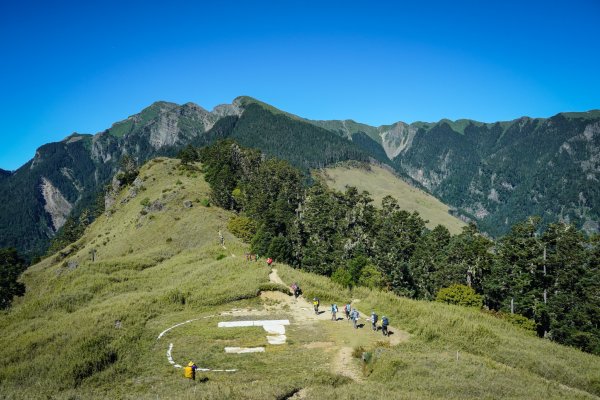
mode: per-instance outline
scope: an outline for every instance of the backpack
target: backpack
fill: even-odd
[[[335,303],[332,307],[332,311],[337,313],[338,309],[337,305]]]
[[[345,309],[347,313],[348,311],[348,314],[351,310],[350,304],[346,304]]]
[[[385,316],[382,320],[382,325],[384,326],[388,326],[389,324],[388,318],[386,317]]]
[[[193,379],[194,375],[194,368],[191,366],[188,366],[184,367],[184,377],[189,379]]]
[[[378,317],[377,314],[372,314],[371,319],[372,322],[375,323],[378,321]]]

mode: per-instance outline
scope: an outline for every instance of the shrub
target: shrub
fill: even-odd
[[[362,269],[361,274],[359,280],[359,285],[364,286],[370,288],[378,288],[383,287],[384,279],[382,274],[376,266],[372,264],[368,264]]]
[[[200,201],[201,205],[203,205],[205,207],[210,207],[210,201],[206,198],[205,198]]]
[[[440,289],[437,294],[436,301],[445,303],[471,307],[481,308],[483,304],[483,299],[481,295],[476,294],[474,289],[465,285],[455,284],[449,287]]]
[[[502,313],[502,318],[506,320],[512,324],[528,331],[535,332],[536,330],[536,322],[524,316],[519,314],[514,314]]]
[[[140,205],[144,206],[144,207],[149,205],[150,203],[150,199],[147,197],[145,198],[144,199],[140,201]]]
[[[227,227],[230,232],[235,236],[247,243],[251,241],[256,232],[256,225],[253,220],[245,216],[233,216],[229,221]]]
[[[332,275],[331,277],[332,281],[337,283],[344,287],[349,287],[350,289],[353,285],[353,279],[352,275],[349,270],[343,267],[338,267]]]

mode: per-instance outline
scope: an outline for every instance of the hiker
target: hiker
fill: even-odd
[[[350,303],[347,303],[344,308],[345,313],[347,321],[350,321],[351,306]]]
[[[195,380],[195,375],[197,367],[191,360],[185,368],[184,366],[184,377],[190,379]]]
[[[333,321],[337,321],[337,313],[338,309],[337,304],[335,304],[335,303],[331,305],[331,311],[332,315],[331,320]]]
[[[296,299],[300,296],[301,292],[300,286],[296,284],[298,283],[294,283],[293,292],[294,295]]]
[[[319,299],[315,297],[314,299],[313,297],[313,304],[314,310],[316,315],[319,315],[318,309],[319,307]]]
[[[387,317],[383,315],[382,320],[382,325],[381,323],[382,332],[384,336],[388,336],[388,329],[389,321]]]
[[[375,332],[378,330],[377,327],[378,318],[377,314],[373,311],[372,310],[371,317],[372,328]]]
[[[359,313],[354,307],[351,312],[351,316],[353,323],[354,328],[357,329],[357,324],[359,317]]]
[[[270,265],[271,267],[272,262],[273,264],[273,260],[270,256],[269,259],[268,257],[266,261],[269,267]]]

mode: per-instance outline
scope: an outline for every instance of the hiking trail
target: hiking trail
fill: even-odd
[[[379,332],[372,332],[368,314],[358,310],[360,314],[359,323],[365,325],[359,329],[360,335],[352,327],[350,322],[339,318],[345,316],[339,305],[338,322],[331,321],[331,314],[327,306],[323,304],[319,315],[315,314],[312,305],[302,295],[296,299],[293,295],[287,295],[281,292],[262,292],[261,299],[274,301],[277,305],[271,308],[284,308],[286,312],[295,323],[314,324],[326,323],[324,329],[328,330],[331,341],[323,342],[313,342],[304,346],[308,348],[321,348],[336,351],[336,355],[333,357],[331,368],[333,373],[345,376],[355,381],[360,381],[364,380],[360,365],[360,361],[354,358],[352,354],[354,347],[361,345],[366,347],[378,341],[386,341],[393,346],[409,339],[409,334],[390,325],[388,329],[391,334],[386,338]],[[291,287],[279,277],[277,268],[272,268],[269,277],[270,282]],[[358,301],[353,299],[353,303]]]

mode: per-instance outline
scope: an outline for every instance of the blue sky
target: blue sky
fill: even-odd
[[[547,117],[562,111],[583,111],[600,108],[600,35],[598,31],[600,1],[515,2],[453,1],[449,2],[305,1],[232,1],[227,2],[131,1],[124,5],[117,2],[0,2],[0,168],[15,169],[34,156],[35,149],[46,142],[57,141],[74,132],[95,133],[161,99],[181,103],[192,101],[208,109],[242,95],[250,95],[285,110],[312,119],[352,119],[374,125],[405,121],[469,118],[484,121],[508,120],[522,116]]]

